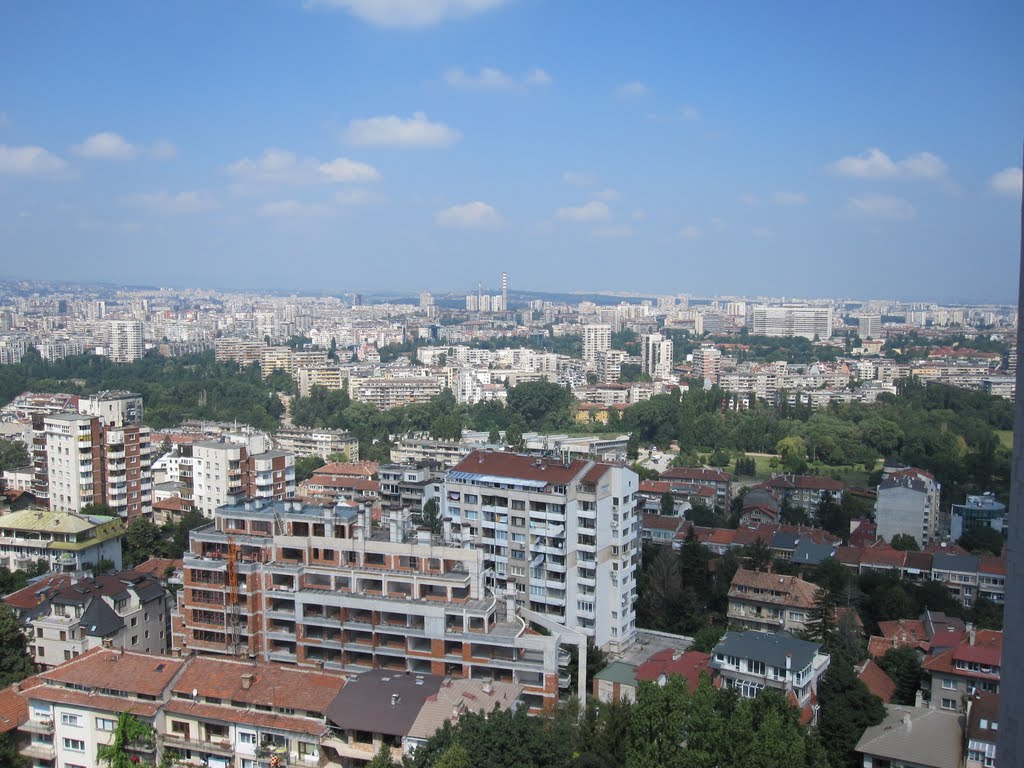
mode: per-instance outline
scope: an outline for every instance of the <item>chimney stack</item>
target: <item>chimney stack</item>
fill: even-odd
[[[400,695],[394,692],[391,696],[391,707],[397,707],[400,701]]]
[[[250,673],[242,674],[241,681],[242,679],[242,688],[245,690],[250,690],[254,682],[254,675]]]

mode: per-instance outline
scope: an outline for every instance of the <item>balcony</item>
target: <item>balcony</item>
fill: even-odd
[[[230,741],[227,737],[215,737],[205,740],[190,738],[190,734],[172,733],[162,735],[163,746],[206,752],[230,757],[234,755],[234,750]]]
[[[19,752],[23,757],[32,758],[38,760],[49,761],[53,761],[56,756],[55,748],[52,743],[34,742],[23,747]]]
[[[35,720],[29,719],[20,725],[18,728],[21,732],[46,734],[53,733],[54,729],[54,723],[52,719],[40,720]]]

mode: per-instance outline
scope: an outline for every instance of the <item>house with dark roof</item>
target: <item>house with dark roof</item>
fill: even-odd
[[[909,768],[961,768],[963,731],[959,718],[956,714],[922,707],[887,705],[886,717],[880,724],[867,728],[856,745],[856,751],[861,755],[863,768],[890,768],[897,765]]]
[[[821,677],[829,667],[830,656],[820,652],[820,644],[801,640],[786,632],[771,633],[754,631],[730,632],[726,633],[715,647],[708,666],[721,678],[723,684],[737,689],[742,697],[753,698],[766,687],[782,691],[802,713],[804,722],[813,722],[817,711],[817,688]]]
[[[147,653],[163,653],[169,648],[168,617],[170,609],[169,594],[157,578],[133,571],[122,571],[115,573],[84,577],[51,578],[29,586],[4,599],[18,614],[29,640],[29,649],[38,670],[47,670],[97,647],[112,647]]]
[[[967,727],[967,751],[965,768],[994,768],[997,764],[997,746],[1000,714],[999,709],[999,693],[985,692],[968,700]]]

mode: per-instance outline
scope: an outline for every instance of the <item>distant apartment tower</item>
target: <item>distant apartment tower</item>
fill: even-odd
[[[34,422],[35,435],[34,468],[38,486],[46,489],[50,508],[57,511],[76,512],[91,504],[105,504],[115,516],[131,519],[141,514],[150,514],[152,509],[152,438],[150,428],[141,425],[142,411],[141,397],[132,393],[107,392],[79,402],[80,413],[52,414]]]
[[[108,323],[108,356],[113,362],[128,363],[141,358],[143,353],[143,331],[141,322],[130,320],[113,320]]]
[[[941,486],[930,473],[914,468],[896,470],[884,478],[878,488],[875,512],[877,525],[877,535],[890,543],[897,534],[911,535],[922,548],[935,540],[938,533],[939,505]]]
[[[501,279],[501,292],[502,310],[505,311],[508,309],[507,293],[508,285],[508,277],[507,272],[502,272]]]
[[[660,333],[646,335],[642,336],[641,361],[641,368],[642,372],[649,375],[654,379],[670,377],[672,371],[674,346],[672,341],[663,337]]]
[[[631,644],[635,637],[636,568],[638,559],[639,521],[636,508],[638,476],[627,467],[579,459],[569,462],[501,452],[475,451],[446,473],[443,492],[445,518],[450,520],[453,536],[465,546],[473,544],[484,552],[484,565],[496,594],[510,589],[519,607],[589,636],[601,649],[616,652]]]
[[[277,499],[291,498],[296,492],[294,455],[283,451],[268,451],[262,438],[256,438],[248,444],[214,441],[203,441],[182,447],[185,453],[190,453],[190,471],[182,479],[191,484],[191,500],[195,509],[211,519],[218,507],[233,503],[242,498]]]
[[[816,337],[823,341],[831,337],[833,326],[833,315],[831,307],[786,306],[774,306],[758,305],[752,309],[752,331],[754,335],[793,337],[799,336],[812,340]]]
[[[722,352],[712,345],[705,344],[693,352],[693,374],[695,378],[710,380],[713,383],[717,383],[721,367]]]
[[[597,355],[596,361],[598,378],[602,382],[609,383],[618,382],[621,376],[621,369],[627,358],[626,352],[621,350],[613,350],[609,349]]]
[[[858,335],[862,340],[869,339],[877,339],[881,338],[881,317],[878,315],[861,315],[857,317],[858,327]]]
[[[599,355],[611,349],[611,325],[596,324],[582,326],[582,356],[587,370],[597,370]]]

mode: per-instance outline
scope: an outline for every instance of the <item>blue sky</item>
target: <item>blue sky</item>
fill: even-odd
[[[5,8],[0,38],[0,276],[189,286],[412,291],[494,286],[505,269],[514,287],[536,290],[626,290],[672,293],[1015,301],[1024,125],[1024,5],[1018,2],[709,3],[698,6],[671,0],[275,0],[18,4]]]

